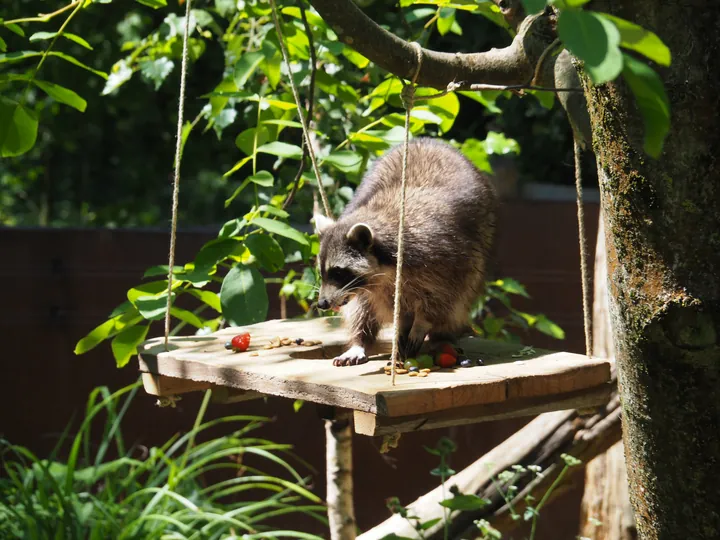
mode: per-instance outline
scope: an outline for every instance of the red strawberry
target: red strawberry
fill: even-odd
[[[231,345],[234,352],[244,352],[248,349],[250,342],[250,334],[246,332],[247,333],[240,334],[233,337],[231,341]]]
[[[457,358],[458,354],[455,348],[450,344],[446,344],[442,347],[441,352],[441,354],[448,354],[456,358]]]
[[[456,357],[450,354],[445,353],[441,353],[438,357],[437,362],[438,365],[443,368],[449,368],[455,366],[457,361]]]

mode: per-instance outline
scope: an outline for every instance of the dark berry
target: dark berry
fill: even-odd
[[[482,359],[478,358],[476,360],[476,365],[480,366],[484,365],[484,363]]]
[[[225,344],[225,348],[226,350],[230,350],[232,349],[232,345],[231,341],[227,341]]]
[[[410,367],[409,368],[409,372],[419,372],[419,370],[420,368],[416,366],[412,366]]]
[[[304,341],[304,339],[302,338],[298,338],[294,340],[297,345],[301,345]]]
[[[473,363],[470,359],[466,358],[460,361],[460,363],[461,367],[465,368],[472,367],[473,365]]]

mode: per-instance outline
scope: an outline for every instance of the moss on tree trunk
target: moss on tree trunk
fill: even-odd
[[[720,539],[720,350],[717,339],[720,325],[720,113],[720,3],[668,2],[664,0],[626,0],[602,3],[596,2],[591,7],[628,19],[656,32],[672,50],[674,60],[670,69],[660,69],[671,103],[672,129],[660,159],[654,161],[642,152],[643,124],[632,96],[622,81],[588,89],[587,94],[599,171],[608,253],[609,286],[623,410],[624,439],[631,494],[640,539]]]

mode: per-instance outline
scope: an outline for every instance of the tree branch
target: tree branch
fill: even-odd
[[[551,14],[543,14],[525,18],[519,26],[518,33],[509,47],[477,53],[446,53],[423,49],[423,66],[417,82],[421,85],[442,89],[452,82],[479,83],[505,85],[526,83],[533,75],[540,56],[556,37]],[[416,51],[408,42],[397,37],[379,26],[361,11],[352,0],[310,0],[313,6],[336,33],[340,40],[368,58],[382,68],[400,77],[410,79],[415,72],[417,61]],[[552,82],[545,84],[541,81],[536,82],[545,86],[552,86]]]

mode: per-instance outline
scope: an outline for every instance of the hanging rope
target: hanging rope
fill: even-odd
[[[587,261],[587,242],[584,224],[583,196],[580,158],[581,154],[581,150],[576,138],[574,140],[575,181],[576,185],[577,207],[579,242],[582,292],[583,310],[583,321],[585,337],[586,355],[591,358],[593,345],[592,341],[591,320],[591,305],[589,279]]]
[[[174,269],[177,228],[177,220],[180,182],[180,167],[182,143],[182,133],[184,110],[188,56],[188,48],[191,7],[191,0],[186,0],[186,7],[181,68],[180,90],[178,106],[178,119],[176,141],[176,149],[174,167],[174,175],[172,201],[171,234],[168,262],[168,286],[165,319],[164,345],[167,351],[170,331],[170,312],[172,303],[173,267]]]
[[[410,128],[410,117],[415,98],[415,85],[421,69],[423,58],[422,48],[417,42],[410,42],[416,52],[417,62],[414,75],[410,84],[403,83],[403,87],[401,95],[406,112],[405,117],[405,126],[401,180],[401,191],[400,212],[398,228],[398,237],[394,309],[394,331],[391,360],[391,377],[392,385],[395,386],[396,368],[399,351],[399,344],[401,321],[402,279],[402,272],[404,256],[404,238],[407,166]]]
[[[334,218],[322,181],[316,159],[315,153],[310,138],[310,132],[301,103],[298,91],[293,78],[288,54],[280,24],[275,0],[270,0],[272,15],[284,62],[288,71],[289,80],[301,124],[307,150],[310,157],[324,209],[326,216],[332,219]]]

